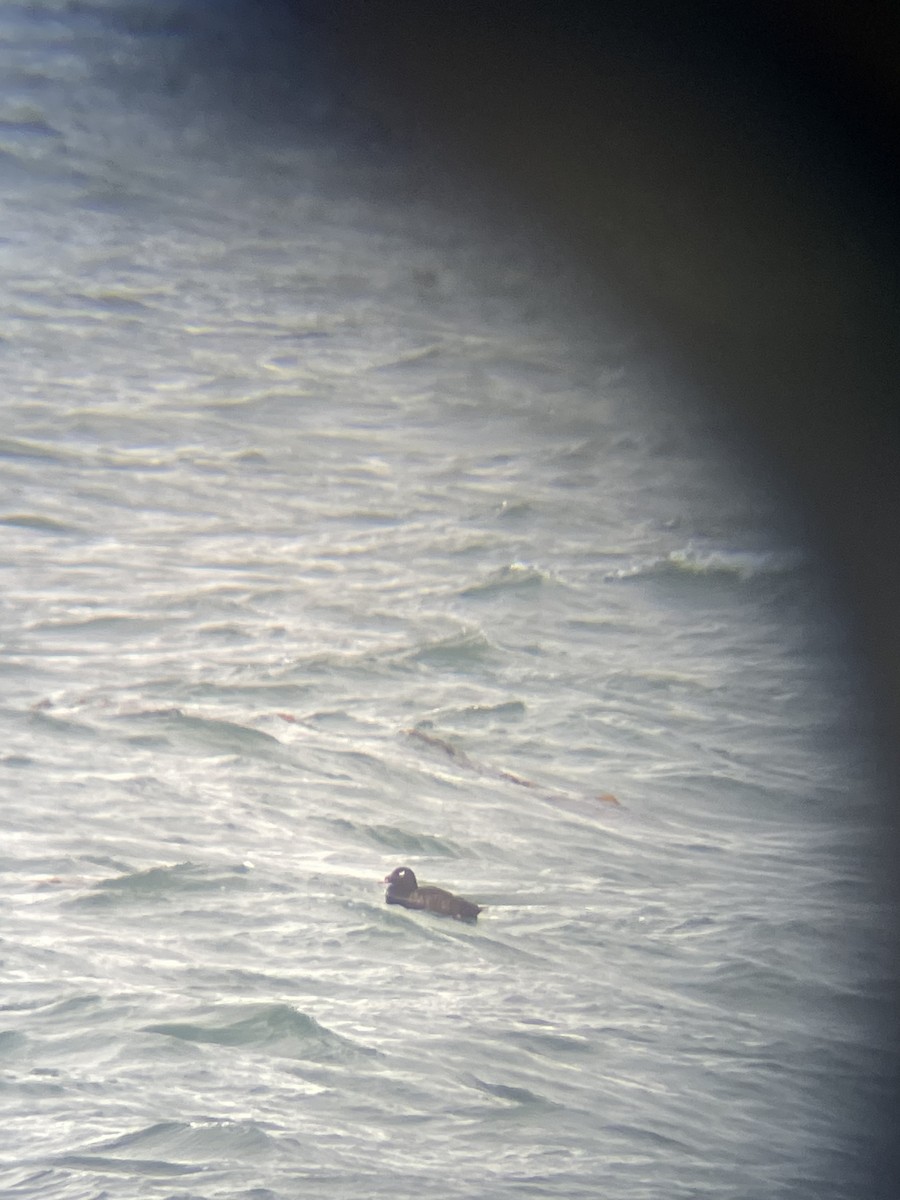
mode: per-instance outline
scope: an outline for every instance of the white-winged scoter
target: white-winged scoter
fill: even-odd
[[[410,909],[426,910],[465,921],[475,921],[482,910],[480,906],[440,888],[432,886],[419,887],[414,872],[409,867],[398,867],[382,881],[388,885],[385,897],[387,904],[397,904]]]

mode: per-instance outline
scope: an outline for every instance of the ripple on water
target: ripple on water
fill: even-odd
[[[317,823],[379,848],[394,851],[403,855],[419,857],[436,857],[456,859],[470,856],[464,848],[450,839],[428,834],[417,833],[388,825],[371,825],[342,818],[317,818]]]

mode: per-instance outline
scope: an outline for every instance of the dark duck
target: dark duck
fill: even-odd
[[[482,910],[480,906],[438,887],[430,886],[419,887],[414,872],[409,867],[398,867],[387,876],[383,882],[388,885],[385,898],[388,904],[397,904],[409,909],[425,910],[465,921],[475,921]]]

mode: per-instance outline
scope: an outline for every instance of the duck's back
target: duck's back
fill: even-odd
[[[441,888],[432,886],[416,887],[408,896],[392,901],[412,909],[426,910],[464,920],[475,920],[481,911],[481,907]]]

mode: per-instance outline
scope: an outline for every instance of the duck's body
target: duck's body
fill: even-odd
[[[410,909],[426,910],[464,921],[475,921],[482,910],[480,906],[440,888],[432,886],[419,887],[414,873],[409,867],[398,867],[383,881],[388,885],[385,897],[387,904],[397,904]]]

